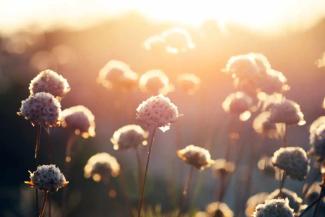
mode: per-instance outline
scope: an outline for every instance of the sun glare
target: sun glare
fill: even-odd
[[[228,0],[176,1],[171,0],[159,1],[137,0],[138,1],[128,0],[118,1],[114,0],[110,1],[100,0],[91,1],[87,0],[82,1],[74,0],[67,2],[63,0],[58,0],[54,2],[34,0],[5,0],[0,3],[0,27],[14,28],[17,26],[23,26],[29,23],[37,23],[43,26],[55,24],[71,24],[77,26],[84,25],[102,20],[109,17],[129,12],[130,11],[136,11],[154,20],[176,22],[193,25],[198,25],[207,20],[215,20],[221,25],[227,25],[227,23],[236,23],[256,30],[267,31],[275,31],[291,26],[302,28],[320,18],[325,12],[325,4],[323,0],[304,1],[298,0],[247,0],[243,1],[239,0]]]

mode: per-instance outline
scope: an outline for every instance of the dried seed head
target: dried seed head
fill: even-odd
[[[268,195],[267,199],[269,200],[274,199],[288,199],[289,203],[289,206],[296,212],[298,212],[299,211],[301,206],[303,202],[302,198],[301,198],[294,192],[290,190],[284,188],[283,190],[282,188],[281,194],[279,189],[277,189]]]
[[[120,166],[115,157],[111,156],[110,154],[106,153],[102,152],[104,153],[98,153],[92,156],[88,161],[84,168],[84,174],[85,178],[92,178],[95,182],[99,182],[105,179],[108,179],[110,176],[115,177],[119,175],[120,171]]]
[[[182,160],[198,169],[202,170],[207,167],[211,166],[214,161],[212,160],[210,154],[208,150],[198,146],[193,145],[189,145],[182,149],[177,151],[177,156]]]
[[[129,90],[135,87],[136,87],[137,82],[138,78],[138,74],[131,70],[131,68],[125,63],[121,61],[115,60],[110,60],[110,61],[106,63],[104,67],[100,70],[97,80],[98,83],[109,89],[114,88],[125,90]]]
[[[174,123],[180,116],[178,109],[175,104],[173,104],[169,98],[162,95],[156,95],[158,96],[153,96],[144,101],[140,104],[136,110],[136,118],[144,128],[150,130],[155,128],[159,128],[164,131],[168,130],[171,123]]]
[[[269,194],[265,192],[260,192],[262,193],[258,193],[248,198],[247,203],[246,201],[246,206],[245,213],[247,217],[252,217],[256,208],[259,204],[264,204],[265,200],[266,201]]]
[[[62,111],[62,113],[63,127],[67,127],[73,130],[75,130],[74,131],[76,135],[80,135],[84,138],[93,137],[95,136],[95,118],[92,112],[86,107],[82,105],[78,105],[66,109]]]
[[[52,164],[49,165],[44,165],[38,166],[36,171],[32,172],[30,172],[30,181],[26,182],[24,182],[32,187],[33,187],[37,188],[41,190],[50,192],[57,191],[61,188],[65,187],[68,183],[65,178],[65,177],[58,167]]]
[[[274,123],[270,121],[270,119],[271,113],[267,111],[265,112],[263,112],[256,116],[256,117],[253,122],[253,127],[256,133],[257,133],[265,137],[272,139],[278,139],[283,138],[285,132],[286,131],[282,130],[286,128],[280,123]]]
[[[251,115],[250,109],[251,109],[253,105],[253,101],[251,97],[242,92],[237,92],[233,93],[228,96],[227,97],[222,104],[223,109],[227,112],[231,113],[232,114],[238,115],[242,121],[245,121],[249,119]]]
[[[61,113],[61,106],[59,101],[52,95],[49,93],[41,92],[30,96],[26,99],[21,102],[21,106],[18,115],[22,116],[26,119],[30,121],[34,125],[40,125],[47,128],[52,127],[59,125],[59,120]]]
[[[224,176],[233,173],[235,170],[235,164],[232,162],[228,161],[224,159],[218,159],[216,160],[215,160],[211,167],[212,170],[215,175],[220,176]]]
[[[274,200],[269,200],[264,203],[257,206],[255,211],[254,213],[254,217],[294,217],[294,211],[290,208],[288,200],[280,199],[272,199]]]
[[[143,145],[143,146],[147,145],[148,132],[145,131],[141,126],[137,125],[127,125],[122,127],[115,131],[111,139],[111,141],[113,145],[114,150],[120,150],[132,148],[136,148],[139,146]]]
[[[325,116],[321,116],[315,120],[311,125],[309,130],[310,136],[309,135],[310,144],[312,145],[312,149],[311,153],[316,156],[318,160],[323,161],[321,160],[325,159]]]
[[[49,93],[56,97],[61,98],[65,96],[70,90],[71,89],[69,85],[67,80],[61,75],[60,75],[56,72],[49,69],[46,70],[42,71],[36,76],[36,77],[32,79],[29,86],[30,94],[33,95],[40,92],[44,92]]]
[[[305,179],[309,168],[308,167],[308,161],[306,152],[301,148],[299,147],[287,147],[285,148],[281,148],[277,150],[274,154],[272,158],[272,161],[273,165],[285,171],[286,175],[287,175],[293,179],[301,180]]]
[[[229,208],[227,204],[220,202],[213,202],[209,204],[208,204],[206,208],[206,211],[207,217],[232,217],[234,216],[233,211]]]
[[[187,74],[183,74],[178,77],[178,84],[181,89],[186,93],[190,95],[193,94],[199,89],[200,83],[201,82],[199,77],[194,74],[186,73]]]
[[[150,70],[145,73],[140,77],[139,84],[140,89],[145,92],[148,92],[155,95],[157,94],[161,94],[165,95],[172,91],[173,91],[174,87],[170,84],[168,76],[162,71],[160,70]]]

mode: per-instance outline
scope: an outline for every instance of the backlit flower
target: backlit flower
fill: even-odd
[[[194,167],[198,169],[202,170],[207,167],[211,166],[214,161],[212,160],[210,154],[208,150],[198,146],[193,145],[189,145],[184,148],[177,151],[177,155],[180,159]]]
[[[258,193],[248,198],[247,203],[246,201],[246,206],[245,213],[247,217],[252,217],[256,208],[259,204],[264,204],[269,194],[265,192],[260,192],[262,193]]]
[[[230,174],[234,172],[235,168],[235,164],[229,161],[227,161],[224,159],[216,159],[218,160],[214,160],[214,162],[211,167],[212,171],[218,176],[222,176]]]
[[[277,189],[268,195],[267,199],[269,200],[272,199],[280,199],[278,198],[284,199],[288,199],[289,203],[289,206],[296,212],[298,212],[299,211],[303,201],[296,193],[290,190],[283,188],[280,194],[280,190],[278,189]]]
[[[187,74],[183,74],[178,77],[178,84],[181,89],[188,94],[193,94],[199,88],[200,84],[200,78],[194,74],[186,73]]]
[[[137,125],[125,125],[114,132],[113,137],[112,135],[111,141],[115,150],[133,148],[135,148],[142,145],[147,145],[148,132],[145,131],[141,126]]]
[[[80,105],[76,106],[74,106],[66,109],[62,111],[62,113],[63,127],[67,127],[73,130],[75,130],[74,131],[76,135],[80,135],[85,138],[92,137],[96,136],[95,135],[95,118],[93,114],[87,107]]]
[[[30,94],[32,95],[40,92],[44,92],[49,93],[56,97],[62,98],[63,97],[70,91],[70,87],[67,80],[61,75],[60,75],[56,72],[49,69],[42,71],[36,76],[36,77],[32,79],[29,86]]]
[[[227,112],[231,113],[232,114],[238,115],[241,120],[244,121],[248,120],[250,118],[251,114],[250,110],[253,105],[253,101],[251,97],[242,92],[237,92],[233,93],[228,96],[227,97],[222,104],[223,109]]]
[[[162,71],[160,70],[152,70],[148,71],[142,75],[141,76],[139,80],[139,86],[142,91],[151,93],[152,94],[161,94],[165,95],[173,90],[173,89],[172,85],[170,85],[168,76]]]
[[[325,159],[325,116],[321,116],[315,120],[311,125],[309,131],[310,135],[309,137],[310,143],[312,146],[312,154],[313,154],[320,160]]]
[[[227,204],[220,202],[213,202],[209,204],[208,204],[206,208],[207,217],[232,217],[234,216],[233,211],[229,208]]]

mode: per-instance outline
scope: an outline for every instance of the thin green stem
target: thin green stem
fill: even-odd
[[[143,179],[143,181],[141,189],[141,194],[139,203],[138,208],[138,217],[141,217],[141,213],[143,205],[144,197],[144,193],[145,189],[146,179],[148,171],[149,164],[150,160],[151,152],[153,144],[155,134],[156,130],[156,128],[152,128],[154,129],[150,132],[150,137],[147,158],[146,164],[145,171]]]

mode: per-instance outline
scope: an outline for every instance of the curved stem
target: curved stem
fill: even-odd
[[[35,147],[34,158],[37,159],[39,150],[40,149],[40,145],[41,129],[41,125],[36,125],[36,136]]]
[[[146,164],[145,171],[142,184],[141,190],[141,194],[139,203],[138,208],[138,217],[141,217],[142,206],[143,206],[144,195],[146,180],[149,164],[151,153],[153,142],[156,130],[156,128],[153,128],[153,129],[150,133],[149,148],[147,158]]]
[[[190,167],[189,173],[184,186],[181,197],[180,204],[180,208],[178,216],[179,217],[186,211],[186,201],[188,198],[188,193],[191,185],[193,174],[194,168],[195,167],[191,166]]]
[[[40,212],[39,217],[43,217],[45,213],[45,209],[48,198],[48,193],[49,192],[45,191],[44,196],[42,207]]]

